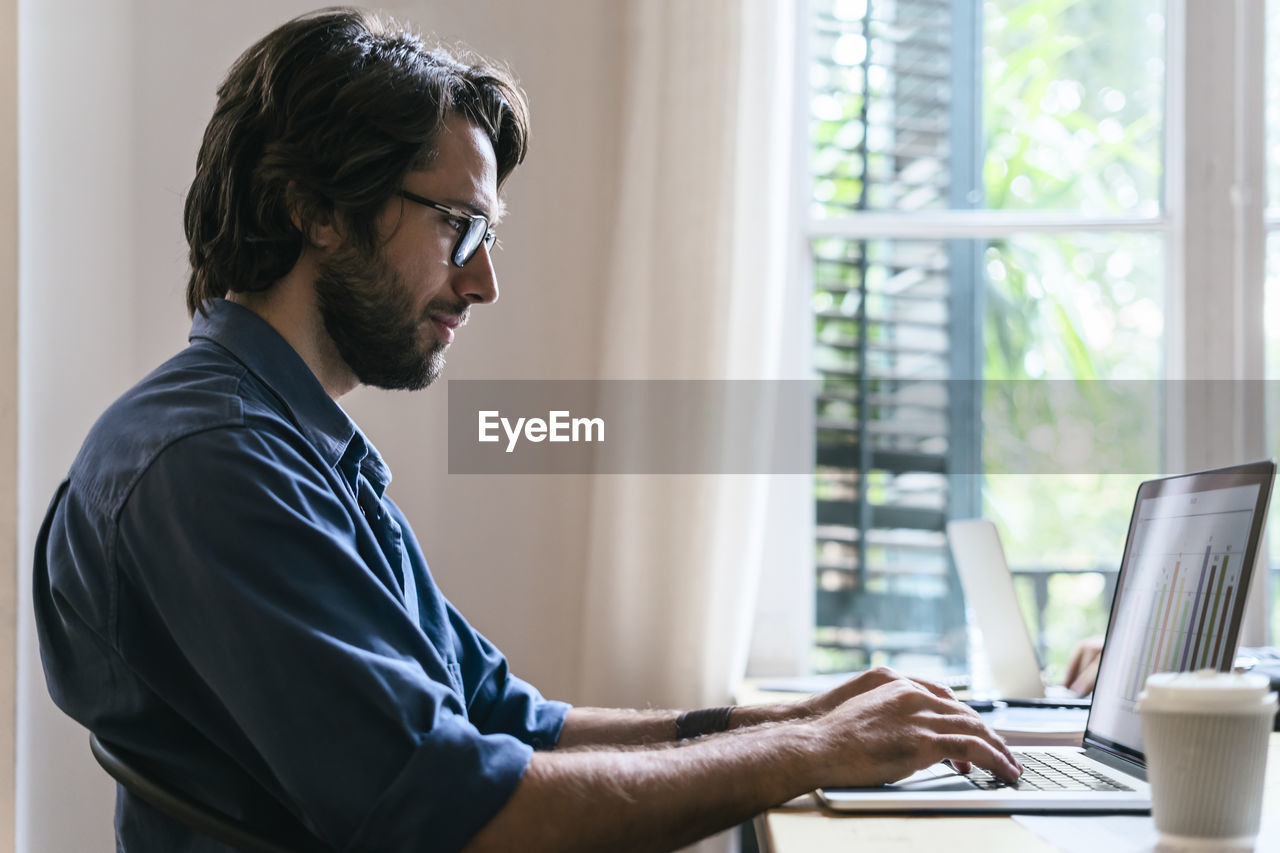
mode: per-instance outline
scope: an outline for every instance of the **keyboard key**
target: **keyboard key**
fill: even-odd
[[[1077,765],[1067,756],[1051,753],[1018,752],[1018,757],[1025,769],[1018,782],[1008,785],[987,771],[976,767],[968,776],[969,781],[981,790],[993,790],[1008,787],[1018,790],[1068,791],[1127,791],[1132,790],[1091,767]]]

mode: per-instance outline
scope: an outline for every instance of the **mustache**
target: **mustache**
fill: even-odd
[[[433,315],[439,314],[460,317],[459,327],[465,325],[469,319],[470,302],[463,300],[452,300],[440,298],[430,301],[424,311],[422,317],[424,321],[429,319]]]

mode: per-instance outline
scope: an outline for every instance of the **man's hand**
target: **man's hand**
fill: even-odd
[[[1093,691],[1096,683],[1104,638],[1100,635],[1087,638],[1078,643],[1070,658],[1063,683],[1077,696],[1085,696]]]
[[[950,689],[942,685],[922,679],[913,679],[903,675],[888,667],[881,666],[859,673],[833,689],[817,695],[801,703],[809,716],[818,716],[826,714],[839,707],[852,698],[861,695],[893,681],[902,680],[913,682],[939,698],[954,701],[956,697]]]
[[[1006,745],[969,707],[939,694],[938,687],[902,677],[893,677],[857,694],[813,723],[829,739],[823,785],[867,786],[895,781],[940,761],[949,760],[960,773],[967,773],[975,763],[1008,781],[1015,781],[1022,771]]]

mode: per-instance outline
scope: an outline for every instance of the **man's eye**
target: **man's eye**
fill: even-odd
[[[469,221],[456,217],[446,217],[447,222],[456,232],[463,232],[470,225]]]

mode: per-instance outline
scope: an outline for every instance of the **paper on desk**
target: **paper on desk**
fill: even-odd
[[[1157,849],[1158,837],[1152,817],[1147,816],[1121,816],[1097,817],[1026,815],[1014,815],[1013,819],[1064,853],[1154,853]],[[1254,846],[1255,851],[1280,850],[1280,815],[1263,815],[1260,833]]]
[[[1090,817],[1084,819],[1076,816],[1013,815],[1016,821],[1065,853],[1135,853],[1154,850],[1158,837],[1150,816],[1132,816]]]
[[[1089,709],[1079,708],[1038,708],[1000,707],[993,711],[983,712],[981,716],[985,722],[1011,745],[1081,745]]]

